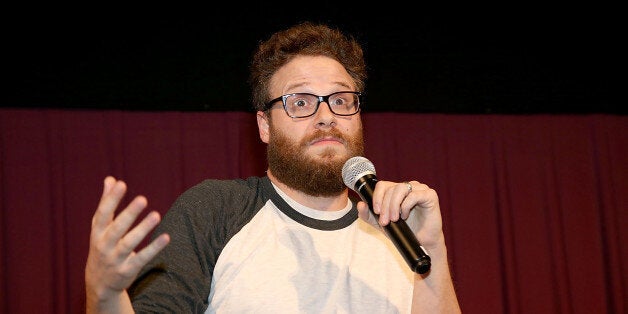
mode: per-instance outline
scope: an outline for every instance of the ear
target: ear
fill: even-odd
[[[257,111],[256,117],[257,119],[258,129],[260,138],[263,142],[268,144],[269,142],[269,117],[262,111]]]

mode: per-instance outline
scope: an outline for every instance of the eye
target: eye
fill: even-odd
[[[346,104],[347,102],[347,100],[342,97],[338,97],[336,98],[335,98],[331,101],[333,106],[341,106]]]
[[[340,93],[332,96],[329,100],[330,101],[330,105],[337,106],[350,106],[353,104],[354,100],[353,101],[354,96],[353,94],[347,93]]]
[[[317,97],[312,95],[306,94],[301,94],[297,93],[292,95],[288,98],[288,102],[291,110],[310,110],[315,106],[317,101]]]
[[[293,103],[293,106],[298,107],[305,107],[309,104],[307,99],[303,98],[298,98],[300,99],[296,99]]]

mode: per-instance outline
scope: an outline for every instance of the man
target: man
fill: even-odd
[[[115,218],[114,212],[126,190],[125,183],[110,177],[105,178],[103,194],[93,219],[89,254],[86,268],[87,312],[188,312],[339,313],[407,313],[412,312],[455,313],[460,311],[449,270],[437,194],[426,185],[416,181],[401,183],[382,181],[377,183],[373,196],[373,216],[365,202],[352,203],[342,179],[342,167],[350,157],[363,155],[363,144],[360,105],[366,74],[362,49],[356,41],[337,30],[321,25],[303,23],[273,35],[259,46],[253,58],[251,69],[251,82],[260,138],[267,146],[268,176],[233,180],[206,180],[184,192],[176,201],[161,222],[158,213],[152,212],[133,229],[128,230],[146,205],[146,199],[139,195]],[[406,219],[432,260],[430,273],[422,275],[413,273],[380,227],[399,219]],[[155,237],[149,245],[138,252],[133,250],[156,225]]]

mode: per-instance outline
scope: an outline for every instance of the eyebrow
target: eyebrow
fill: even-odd
[[[287,86],[285,93],[295,93],[295,92],[291,90],[304,86],[309,84],[305,82],[301,82],[303,83],[299,83]],[[353,89],[351,85],[347,84],[344,82],[332,82],[336,85],[339,86],[344,87],[350,90]],[[287,92],[290,91],[292,92]]]

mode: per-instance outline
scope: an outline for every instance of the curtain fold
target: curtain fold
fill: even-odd
[[[628,258],[626,222],[628,218],[628,117],[619,115],[461,115],[367,112],[362,114],[365,126],[366,155],[375,165],[378,177],[385,180],[417,180],[427,184],[438,192],[453,275],[463,313],[622,313],[627,311]],[[88,250],[91,218],[99,200],[105,176],[112,175],[127,182],[129,189],[124,204],[140,193],[148,198],[150,209],[164,213],[181,192],[207,178],[229,178],[265,175],[266,165],[265,145],[259,140],[255,114],[248,112],[158,112],[140,111],[3,109],[0,114],[0,311],[7,313],[84,313],[84,268]]]

